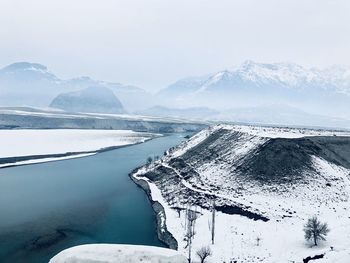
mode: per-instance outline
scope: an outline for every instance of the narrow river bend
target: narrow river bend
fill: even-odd
[[[155,216],[146,194],[131,181],[128,175],[134,168],[144,164],[148,156],[162,155],[165,150],[180,143],[184,138],[185,134],[172,134],[140,144],[97,154],[89,157],[0,169],[0,262],[7,263],[47,263],[52,256],[64,249],[74,245],[90,243],[122,243],[164,246],[157,238]]]

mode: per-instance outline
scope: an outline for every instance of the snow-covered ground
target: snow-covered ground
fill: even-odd
[[[236,131],[245,133],[256,136],[270,138],[300,138],[308,136],[350,136],[350,132],[349,131],[318,129],[291,128],[287,127],[271,127],[265,126],[231,125],[217,125],[214,129],[218,129],[222,128]]]
[[[101,150],[112,147],[119,147],[143,142],[160,135],[154,134],[137,132],[126,130],[91,130],[69,129],[54,129],[50,130],[0,130],[0,160],[4,158],[21,157],[27,157],[32,160],[18,160],[14,163],[9,161],[9,163],[1,162],[0,167],[5,167],[9,165],[17,165],[66,159],[74,157],[81,157],[93,154]],[[49,155],[56,155],[58,154],[67,154],[67,156],[50,157]],[[39,154],[40,158],[30,158]]]
[[[329,263],[333,262],[342,263],[350,263],[350,170],[330,162],[317,156],[312,156],[312,165],[316,173],[310,174],[306,182],[292,184],[282,191],[275,185],[261,185],[254,183],[247,185],[235,185],[234,177],[227,169],[237,159],[251,151],[271,138],[299,138],[307,136],[349,136],[349,133],[329,131],[243,126],[219,125],[202,131],[177,147],[160,160],[148,167],[143,167],[133,174],[135,178],[147,181],[150,187],[152,199],[161,203],[164,208],[165,216],[162,220],[168,230],[179,243],[179,252],[184,255],[188,254],[187,244],[184,239],[186,232],[186,216],[184,210],[179,213],[174,207],[188,207],[188,200],[180,200],[184,192],[203,193],[225,199],[260,212],[270,220],[266,222],[259,220],[253,220],[241,215],[231,215],[216,211],[215,238],[215,243],[211,245],[211,231],[212,213],[208,210],[201,207],[191,206],[200,215],[195,224],[195,233],[192,252],[195,263],[200,261],[195,255],[196,250],[203,246],[210,246],[214,254],[205,261],[209,263],[230,262],[269,262],[273,263],[302,262],[305,257],[325,254],[323,258],[312,262]],[[218,129],[225,129],[241,133],[242,143],[229,144],[229,154],[225,156],[219,156],[223,161],[199,164],[195,162],[196,167],[190,167],[197,171],[202,181],[188,176],[184,178],[180,171],[170,165],[170,161],[174,158],[181,157],[192,148],[202,142]],[[304,240],[303,227],[307,219],[316,214],[322,222],[327,222],[331,230],[326,241],[321,242],[316,248]],[[158,166],[173,169],[180,179],[180,186],[171,186],[160,180],[155,182],[144,176],[148,171],[152,171]],[[164,192],[168,195],[173,192],[172,199],[165,197]],[[222,186],[217,189],[213,186]]]
[[[147,246],[127,245],[105,244],[95,244],[91,245],[83,245],[70,248],[63,251],[58,254],[49,261],[49,263],[134,263],[138,262],[149,263],[188,263],[187,259],[179,253],[177,251],[163,248]]]

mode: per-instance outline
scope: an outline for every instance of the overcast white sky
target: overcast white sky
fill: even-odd
[[[0,0],[0,67],[18,61],[28,61],[42,63],[62,79],[83,75],[88,75],[97,79],[133,84],[152,90],[159,89],[180,78],[193,75],[199,75],[224,69],[237,65],[248,59],[263,62],[291,61],[307,66],[325,66],[333,64],[350,64],[350,0],[213,0],[209,1],[191,0],[65,0]]]

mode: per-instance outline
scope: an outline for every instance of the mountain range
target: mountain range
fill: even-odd
[[[23,106],[48,107],[54,98],[61,93],[65,93],[82,90],[91,87],[104,87],[110,89],[121,102],[127,110],[132,111],[149,106],[152,98],[151,94],[144,90],[134,86],[95,80],[85,76],[66,80],[61,79],[49,71],[47,67],[41,64],[25,62],[18,62],[0,69],[0,106]]]
[[[57,96],[63,93],[80,92],[89,87],[103,87],[111,90],[127,112],[158,116],[166,116],[197,119],[274,124],[311,125],[330,127],[350,128],[350,68],[335,66],[324,69],[307,68],[291,63],[258,63],[251,61],[247,61],[240,65],[231,69],[196,77],[183,78],[154,94],[138,87],[92,79],[86,76],[64,80],[59,78],[43,65],[35,63],[23,62],[15,63],[0,69],[0,106],[23,106],[48,107]],[[104,112],[112,112],[105,108]]]
[[[309,69],[293,63],[275,63],[271,64],[257,63],[250,61],[246,61],[241,65],[230,70],[226,70],[200,77],[187,78],[180,80],[160,91],[157,95],[161,101],[166,101],[168,106],[177,107],[181,107],[208,106],[217,109],[227,109],[245,107],[256,107],[268,104],[288,105],[312,113],[345,118],[350,118],[350,69],[344,67],[336,66],[324,69],[319,69],[313,68]]]

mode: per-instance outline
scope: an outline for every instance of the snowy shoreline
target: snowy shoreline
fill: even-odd
[[[162,135],[158,134],[137,132],[126,130],[78,130],[80,129],[72,130],[0,130],[0,145],[2,145],[0,152],[0,169],[9,167],[64,160],[76,158],[80,158],[90,156],[99,153],[145,142]]]
[[[156,215],[157,227],[156,226],[157,231],[157,235],[159,240],[166,244],[169,248],[174,250],[178,250],[178,243],[176,239],[174,237],[171,232],[168,231],[166,224],[166,213],[164,208],[164,204],[158,201],[153,199],[152,195],[152,191],[149,182],[147,182],[147,180],[140,178],[136,178],[138,177],[134,175],[138,173],[136,172],[142,167],[138,167],[133,170],[129,175],[131,179],[136,185],[142,189],[143,189],[152,205],[153,210]]]
[[[3,158],[7,160],[8,161],[3,161],[3,159],[0,159],[0,169],[3,168],[8,168],[12,167],[28,165],[35,164],[50,162],[66,160],[91,156],[96,154],[99,152],[95,151],[97,152],[85,153],[60,154],[59,158],[58,155],[40,155],[40,157],[36,156],[15,157],[11,158]],[[20,157],[21,161],[17,161]]]

